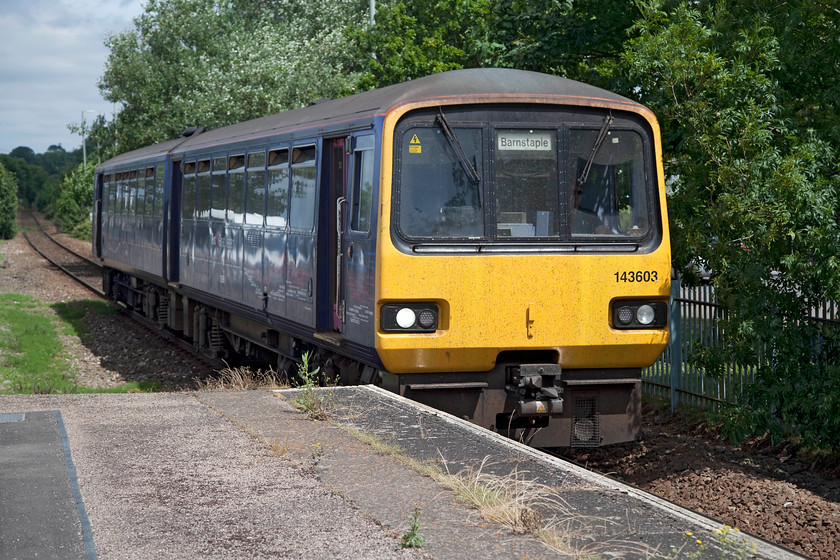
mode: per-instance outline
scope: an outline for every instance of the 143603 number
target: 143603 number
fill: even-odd
[[[654,282],[658,281],[658,271],[625,271],[615,273],[616,282],[633,283]]]

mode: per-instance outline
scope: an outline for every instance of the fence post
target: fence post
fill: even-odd
[[[679,402],[679,390],[681,386],[682,357],[681,336],[681,310],[680,293],[681,283],[679,277],[674,273],[671,280],[670,317],[669,327],[670,327],[669,341],[671,378],[670,385],[671,409],[672,413],[676,412]]]

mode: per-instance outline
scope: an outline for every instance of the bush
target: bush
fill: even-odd
[[[69,172],[64,178],[59,188],[60,192],[58,199],[55,204],[54,218],[60,231],[69,232],[88,219],[93,199],[94,173],[94,167],[81,164]]]
[[[17,182],[14,174],[8,171],[0,163],[0,239],[11,239],[16,235],[17,229],[16,219],[17,207]]]

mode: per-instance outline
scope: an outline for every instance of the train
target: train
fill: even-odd
[[[305,352],[324,377],[343,384],[373,384],[540,447],[588,447],[633,441],[641,423],[641,369],[652,364],[667,346],[671,263],[660,133],[654,113],[637,102],[593,86],[552,75],[511,69],[477,68],[445,72],[216,129],[190,128],[177,138],[122,154],[99,164],[95,171],[92,251],[103,266],[103,287],[109,298],[210,356],[267,363],[281,371],[293,371]]]

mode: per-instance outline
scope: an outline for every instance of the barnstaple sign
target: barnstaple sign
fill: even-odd
[[[550,151],[553,149],[551,132],[545,131],[539,132],[527,131],[499,131],[498,138],[498,149],[509,151],[513,150],[520,151]]]

